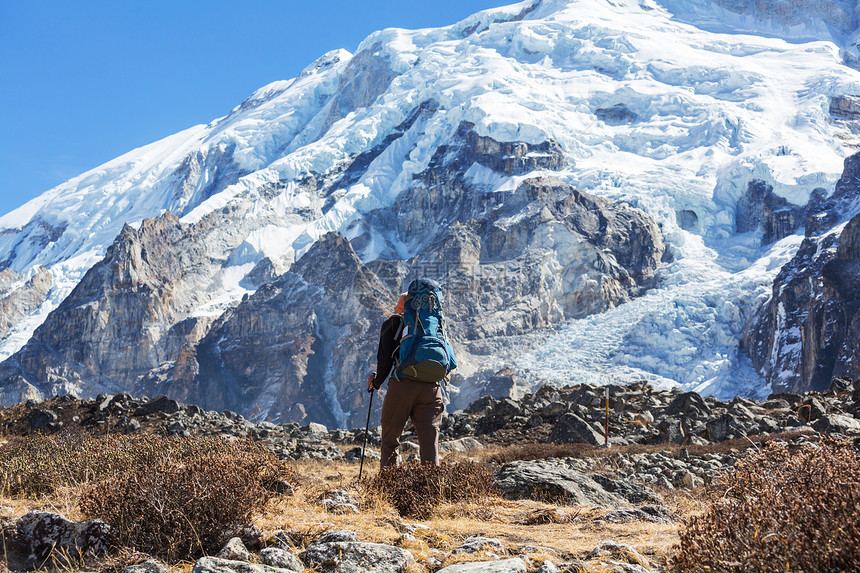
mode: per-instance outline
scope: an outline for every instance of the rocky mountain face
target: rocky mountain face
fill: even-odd
[[[7,268],[0,271],[0,337],[5,337],[11,333],[19,321],[35,312],[45,301],[53,285],[53,276],[48,270],[41,266],[36,269],[34,275],[27,280],[19,273]]]
[[[522,335],[622,304],[652,286],[665,249],[659,226],[643,212],[585,194],[552,177],[527,178],[511,191],[488,190],[466,183],[466,172],[478,168],[501,175],[526,175],[536,169],[559,169],[565,162],[556,143],[503,143],[479,135],[463,123],[449,145],[440,147],[431,163],[389,208],[373,211],[351,241],[333,232],[318,240],[286,273],[279,274],[269,258],[241,269],[258,289],[215,319],[193,314],[243,238],[245,209],[215,214],[188,225],[169,213],[144,222],[138,230],[126,226],[101,262],[92,268],[25,347],[0,366],[5,404],[35,396],[101,390],[166,395],[205,407],[278,421],[314,421],[337,427],[360,424],[364,391],[361,382],[375,361],[378,328],[398,295],[418,273],[439,278],[447,284],[447,312],[464,368],[454,382],[466,390],[455,402],[470,400],[484,391],[498,364],[483,365],[480,355],[487,339]],[[409,259],[378,259],[366,266],[355,252],[373,241],[374,227],[389,230],[389,256],[396,252],[391,243],[409,243],[419,254]],[[321,205],[338,185],[315,184]]]
[[[751,323],[744,339],[744,344],[755,365],[775,391],[800,392],[827,389],[833,376],[858,376],[860,372],[860,240],[860,214],[840,224],[844,213],[858,211],[860,195],[860,153],[845,160],[845,170],[831,197],[809,204],[806,224],[806,237],[792,260],[782,268],[774,283],[771,297]]]

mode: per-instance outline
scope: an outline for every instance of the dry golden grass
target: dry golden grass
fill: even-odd
[[[680,524],[659,524],[644,522],[617,524],[600,521],[609,510],[584,507],[558,506],[526,500],[512,501],[493,497],[481,503],[449,503],[440,505],[428,520],[412,520],[401,518],[393,507],[377,497],[366,496],[360,484],[353,481],[358,475],[358,464],[308,461],[296,464],[295,469],[304,479],[295,496],[276,499],[255,522],[268,534],[280,529],[317,532],[326,530],[347,529],[359,532],[361,540],[398,545],[410,551],[421,564],[440,552],[447,553],[468,537],[481,536],[499,538],[508,549],[510,555],[516,555],[528,545],[550,549],[528,555],[537,563],[545,559],[560,561],[582,558],[603,540],[612,540],[630,545],[653,562],[665,564],[679,538]],[[337,515],[327,512],[315,503],[323,492],[334,488],[346,489],[362,504],[360,514]],[[668,506],[683,516],[700,513],[706,507],[696,494],[664,491]],[[564,521],[552,520],[527,525],[528,514],[553,513],[563,512],[570,518]],[[447,565],[460,560],[480,560],[480,554],[448,557],[442,564]],[[365,477],[375,475],[378,468],[374,465],[369,473],[366,464],[364,470]],[[414,539],[402,540],[403,533],[412,530]]]
[[[276,496],[251,520],[268,536],[279,530],[293,530],[307,544],[324,531],[342,529],[356,531],[361,540],[397,545],[410,551],[417,560],[410,573],[428,573],[442,566],[464,560],[473,561],[492,557],[486,554],[448,555],[469,536],[497,537],[507,549],[507,556],[519,555],[526,546],[535,546],[528,555],[535,567],[543,560],[558,562],[583,558],[602,541],[611,540],[631,546],[654,564],[665,565],[679,539],[680,524],[657,524],[645,522],[614,524],[600,520],[609,510],[584,507],[559,506],[531,501],[513,501],[492,497],[478,503],[443,503],[435,509],[431,518],[425,520],[403,519],[396,510],[379,496],[369,492],[365,481],[378,473],[378,461],[366,459],[363,482],[357,481],[359,467],[357,463],[319,461],[302,461],[291,464],[300,477],[293,496]],[[54,511],[74,520],[82,519],[77,500],[80,492],[72,488],[63,488],[37,499],[19,498],[0,498],[0,504],[10,507],[0,515],[5,518],[22,515],[33,509]],[[321,495],[333,489],[344,489],[354,496],[361,506],[360,513],[339,514],[328,512],[317,504]],[[683,516],[701,513],[706,505],[696,494],[673,491],[663,493],[669,507]],[[104,573],[121,570],[120,565],[140,560],[140,555],[129,550],[88,568]],[[192,563],[181,563],[171,565],[171,573],[188,573]],[[595,561],[589,561],[590,571],[600,571],[602,566]]]

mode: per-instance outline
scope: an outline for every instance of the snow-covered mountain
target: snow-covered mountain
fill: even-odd
[[[349,424],[358,395],[339,388],[356,381],[311,359],[359,336],[366,340],[335,361],[363,371],[372,361],[376,321],[407,278],[420,272],[448,280],[461,328],[462,367],[453,399],[457,404],[487,391],[514,391],[548,382],[647,380],[725,396],[768,393],[769,385],[739,348],[746,326],[769,296],[775,276],[801,245],[801,211],[812,196],[831,196],[845,158],[860,145],[860,114],[856,2],[825,0],[742,2],[730,0],[542,0],[481,12],[447,28],[415,30],[388,29],[370,35],[352,55],[342,49],[325,54],[295,78],[266,85],[224,117],[145,146],[70,180],[0,219],[0,307],[9,326],[0,329],[0,378],[5,402],[57,392],[91,394],[104,390],[166,391],[203,400],[212,390],[206,371],[229,371],[212,403],[276,419],[283,414],[287,379],[334,397],[322,414],[303,407],[286,417]],[[259,336],[264,300],[316,305],[297,338],[283,337],[282,360],[308,360],[274,381],[244,364],[217,365],[228,349],[212,332],[240,344],[245,336]],[[329,291],[349,286],[312,273],[313,264],[302,256],[327,257],[316,245],[325,237],[345,269],[374,275],[355,292],[373,302],[355,309],[365,330],[353,332],[324,305]],[[767,232],[753,189],[771,189],[767,212],[799,209]],[[347,237],[353,257],[329,232]]]

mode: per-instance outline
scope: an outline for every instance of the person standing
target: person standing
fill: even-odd
[[[439,465],[438,443],[444,406],[441,384],[456,366],[453,350],[447,336],[441,287],[434,281],[427,279],[415,279],[410,285],[408,292],[401,294],[392,314],[381,326],[377,356],[377,371],[370,374],[367,380],[368,392],[378,390],[387,379],[390,384],[383,402],[381,417],[382,435],[380,468],[396,465],[400,437],[407,421],[411,418],[418,437],[421,463]]]

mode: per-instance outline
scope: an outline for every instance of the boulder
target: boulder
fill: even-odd
[[[215,557],[204,557],[196,561],[192,569],[192,573],[297,573],[289,569],[277,568],[262,564],[254,564],[242,561],[238,561],[223,559]]]
[[[138,407],[134,414],[141,416],[157,413],[168,415],[174,414],[182,409],[178,402],[163,395],[161,395]]]
[[[478,449],[483,448],[483,445],[476,439],[472,437],[465,437],[460,439],[441,442],[439,445],[440,452],[450,453],[451,452],[461,452],[473,449]]]
[[[506,464],[495,473],[496,485],[507,499],[531,499],[579,505],[585,505],[617,508],[628,506],[630,502],[621,495],[608,491],[591,476],[566,465],[564,460],[550,459],[516,461]]]
[[[645,568],[651,567],[649,561],[632,547],[626,544],[618,543],[611,540],[606,540],[600,542],[585,558],[586,561],[597,558],[608,557],[614,560],[629,564],[638,565]]]
[[[34,409],[28,414],[28,419],[31,430],[38,430],[46,428],[57,421],[58,415],[53,411],[41,409]]]
[[[638,508],[625,508],[613,511],[603,517],[604,520],[614,523],[623,523],[633,521],[644,521],[656,523],[675,523],[681,520],[680,516],[665,507],[657,505],[645,505]]]
[[[284,549],[277,547],[271,547],[260,550],[259,555],[261,561],[266,565],[281,569],[287,569],[299,572],[304,571],[304,565],[295,555]]]
[[[511,558],[502,560],[465,563],[459,563],[442,568],[436,573],[526,573],[527,567],[524,561],[519,558]]]
[[[242,541],[239,537],[232,537],[227,543],[218,553],[216,557],[223,559],[237,561],[250,561],[250,553]]]
[[[154,559],[149,559],[142,562],[128,566],[122,569],[121,573],[167,573],[168,569],[166,565],[163,563]]]
[[[358,513],[357,501],[346,491],[337,489],[326,493],[318,504],[328,511],[335,513]]]
[[[592,445],[599,445],[604,443],[605,439],[603,435],[599,433],[587,422],[575,414],[567,413],[562,415],[553,427],[550,436],[550,441],[554,443],[584,443]]]
[[[109,526],[101,521],[97,520],[75,523],[55,513],[33,511],[15,520],[13,538],[5,541],[6,560],[10,569],[22,570],[37,569],[49,564],[55,558],[59,567],[72,567],[79,558],[89,556],[97,556],[107,552],[114,542],[114,536]]]
[[[467,538],[462,544],[452,550],[452,554],[465,554],[477,553],[481,551],[488,550],[501,554],[505,553],[504,547],[499,539],[476,536]]]
[[[812,426],[818,432],[830,433],[849,434],[851,435],[860,434],[860,420],[844,414],[825,414],[813,423]]]
[[[299,557],[307,567],[325,573],[382,573],[403,572],[414,563],[414,559],[408,551],[397,547],[376,543],[350,542],[328,542],[311,544]]]

